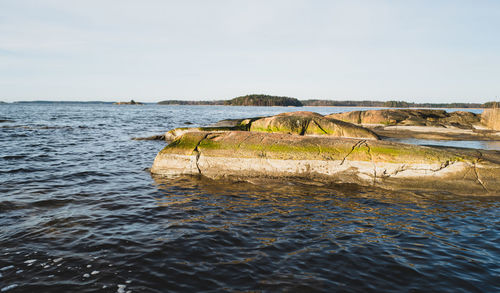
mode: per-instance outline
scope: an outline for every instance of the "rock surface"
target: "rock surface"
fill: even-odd
[[[340,138],[324,136],[304,136],[276,133],[266,133],[243,131],[215,132],[204,131],[200,132],[186,132],[162,150],[157,156],[150,172],[160,175],[183,174],[200,174],[212,178],[231,178],[241,180],[258,177],[285,178],[298,178],[331,183],[353,183],[393,189],[448,191],[458,194],[473,195],[500,195],[500,152],[418,146],[374,140]]]
[[[482,123],[487,127],[491,129],[500,131],[500,109],[498,108],[494,108],[492,109],[485,109],[482,114],[481,117],[481,123]]]
[[[410,138],[440,140],[500,140],[500,132],[495,131],[487,128],[481,124],[480,115],[469,112],[458,111],[449,113],[443,110],[425,109],[385,109],[379,110],[355,111],[328,115],[325,117],[332,117],[339,120],[346,121],[357,124],[370,129],[383,139],[388,138],[405,139]]]
[[[378,139],[378,136],[370,130],[353,124],[330,118],[327,118],[317,113],[301,111],[302,112],[294,112],[284,113],[270,117],[263,118],[253,121],[250,126],[250,131],[259,132],[282,133],[305,135],[323,135],[339,137],[352,137],[372,139]]]
[[[322,135],[340,137],[350,137],[372,139],[379,139],[376,133],[366,128],[349,123],[330,118],[327,118],[317,113],[304,111],[290,112],[268,117],[261,117],[242,119],[229,119],[220,121],[208,127],[185,128],[178,128],[168,131],[165,135],[165,139],[168,141],[174,140],[187,132],[208,131],[212,132],[243,131],[293,134],[311,136]]]
[[[472,129],[473,126],[480,123],[480,115],[469,112],[459,111],[449,113],[443,110],[427,109],[385,109],[381,110],[356,111],[327,115],[326,117],[332,118],[356,124],[373,124],[414,126],[452,127],[467,129]]]

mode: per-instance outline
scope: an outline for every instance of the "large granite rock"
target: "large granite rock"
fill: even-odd
[[[213,178],[231,178],[241,180],[258,177],[283,178],[297,178],[330,183],[354,183],[393,189],[448,191],[458,194],[473,195],[500,195],[500,152],[418,146],[375,140],[341,138],[325,136],[304,136],[285,134],[242,131],[214,132],[202,131],[200,132],[186,132],[162,150],[157,156],[151,169],[151,173],[160,175],[183,174],[199,174]]]
[[[171,141],[188,132],[210,131],[211,132],[244,131],[257,132],[282,133],[312,136],[322,135],[340,137],[350,137],[372,139],[378,139],[378,135],[369,129],[349,123],[330,118],[327,118],[317,113],[304,111],[294,112],[284,113],[273,116],[242,119],[229,119],[220,121],[207,127],[187,128],[189,127],[178,128],[168,131],[165,135],[166,140]]]
[[[378,139],[378,136],[370,130],[353,124],[330,118],[327,118],[317,113],[301,111],[302,112],[294,112],[284,113],[270,117],[263,118],[253,121],[248,130],[258,132],[282,133],[304,135],[323,135],[339,137],[352,137],[372,139]]]
[[[372,124],[414,126],[453,127],[467,129],[472,129],[474,125],[480,124],[480,115],[465,111],[447,112],[443,110],[427,109],[384,109],[380,110],[354,111],[327,115],[326,118],[332,118],[356,124]]]

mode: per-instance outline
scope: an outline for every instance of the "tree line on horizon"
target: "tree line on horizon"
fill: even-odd
[[[166,100],[157,103],[161,105],[219,105],[242,106],[294,106],[298,107],[305,106],[327,106],[350,107],[377,107],[400,108],[412,108],[416,107],[427,108],[490,108],[499,107],[500,102],[472,103],[418,103],[402,101],[374,101],[368,100],[358,101],[346,100],[342,101],[338,100],[322,100],[318,99],[300,100],[290,97],[265,95],[261,94],[253,94],[237,97],[229,100],[197,101],[173,100]]]

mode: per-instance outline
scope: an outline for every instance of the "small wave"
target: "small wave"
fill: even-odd
[[[25,208],[25,206],[24,205],[20,205],[10,201],[2,201],[4,202],[0,202],[0,212],[7,212],[15,210],[19,210]]]
[[[17,168],[19,169],[14,169],[2,171],[0,171],[0,174],[8,174],[25,173],[30,173],[42,171],[41,169],[29,168]]]
[[[80,171],[82,172],[77,172],[66,175],[62,178],[67,179],[79,178],[94,177],[92,176],[99,177],[109,177],[110,175],[108,174],[95,171]]]
[[[64,129],[69,129],[67,130],[74,129],[70,126],[57,126],[37,125],[4,125],[0,127],[3,128],[12,128],[10,129],[21,128],[31,130],[45,130]]]
[[[36,201],[30,204],[34,207],[52,208],[56,208],[65,206],[68,204],[73,202],[73,200],[65,199],[60,200],[52,199],[47,199],[49,200],[44,200]]]
[[[22,159],[28,157],[25,155],[6,155],[8,156],[3,156],[2,159],[7,160],[11,160]]]

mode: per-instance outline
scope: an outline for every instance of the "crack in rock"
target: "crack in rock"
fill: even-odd
[[[315,123],[313,124],[317,124],[316,125],[320,130],[324,132],[324,134],[328,134],[320,125],[319,123],[314,120],[311,121]]]
[[[395,176],[399,173],[406,171],[429,171],[435,173],[440,171],[456,163],[456,161],[450,161],[448,160],[444,162],[439,167],[435,169],[427,168],[415,168],[409,167],[405,164],[403,164],[397,169],[387,176],[388,177]]]
[[[376,165],[373,159],[372,152],[371,154],[371,149],[366,140],[365,140],[361,143],[363,144],[367,147],[369,156],[371,161],[373,165],[373,184],[375,184],[376,183],[377,175]]]
[[[203,140],[204,140],[212,133],[208,133],[197,143],[198,144],[194,147],[193,152],[196,156],[195,161],[196,167],[198,171],[199,174],[202,174],[201,170],[199,166],[199,159],[201,155],[201,153],[199,149],[199,146]]]
[[[480,151],[477,151],[479,154],[478,158],[472,163],[474,174],[476,178],[476,180],[482,187],[486,192],[490,192],[489,191],[486,187],[484,183],[481,179],[479,175],[479,173],[477,167],[477,163],[481,160],[483,155],[482,154]]]
[[[352,146],[352,147],[348,154],[343,158],[340,164],[341,165],[343,165],[348,156],[351,155],[351,154],[355,149],[361,145],[361,144],[366,143],[366,140],[361,140],[357,142]]]
[[[476,162],[473,163],[473,168],[474,174],[476,178],[476,180],[482,187],[486,192],[489,192],[484,183],[480,178],[479,175],[476,164]]]

